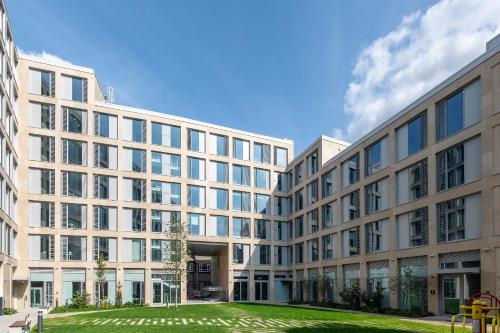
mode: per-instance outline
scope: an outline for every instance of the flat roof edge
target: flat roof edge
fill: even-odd
[[[353,151],[356,147],[384,128],[394,122],[405,114],[424,102],[435,94],[442,90],[490,58],[500,51],[500,43],[489,49],[477,57],[431,89],[423,95],[378,125],[372,130],[354,142],[348,147],[340,152],[329,160],[324,163],[325,166],[339,159]]]
[[[54,61],[47,60],[37,56],[24,53],[20,52],[18,52],[19,56],[18,57],[25,60],[42,63],[48,65],[60,67],[68,69],[76,70],[85,72],[90,73],[95,75],[95,73],[94,69],[82,66],[74,65],[73,64]]]
[[[197,125],[205,126],[211,128],[226,131],[230,131],[235,133],[242,134],[266,140],[271,140],[276,142],[280,142],[286,144],[290,144],[293,146],[294,142],[293,140],[278,138],[270,136],[259,134],[237,129],[196,120],[184,117],[178,116],[173,115],[165,113],[146,109],[127,106],[118,104],[114,104],[96,101],[94,104],[98,106],[117,110],[121,110],[141,114],[150,115],[173,120],[181,121]]]

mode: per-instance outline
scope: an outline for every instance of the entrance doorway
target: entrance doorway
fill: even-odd
[[[227,293],[228,285],[228,263],[227,259],[228,253],[228,244],[224,243],[216,243],[194,242],[187,242],[191,253],[191,258],[187,268],[187,300],[204,301],[227,301],[228,297]]]
[[[32,285],[31,290],[30,296],[31,302],[31,307],[34,308],[38,308],[43,307],[43,287],[33,287]]]
[[[455,314],[460,312],[460,305],[467,304],[472,295],[480,291],[480,274],[473,274],[470,273],[466,274],[443,274],[441,277],[442,303],[443,314]]]
[[[267,272],[256,272],[254,276],[255,284],[255,301],[268,301],[269,297],[269,272],[265,271]]]
[[[179,281],[176,281],[173,274],[169,274],[159,271],[153,271],[152,276],[153,304],[157,305],[161,305],[177,303],[181,303],[181,290]]]
[[[248,271],[234,271],[233,276],[233,301],[237,302],[241,302],[248,301],[248,283],[249,275]]]

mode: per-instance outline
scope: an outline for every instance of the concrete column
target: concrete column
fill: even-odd
[[[145,294],[144,299],[145,297],[145,303],[152,304],[153,302],[153,291],[151,275],[151,270],[150,268],[146,268],[145,271],[145,276],[144,280],[145,288]]]
[[[439,255],[429,255],[427,265],[428,276],[428,311],[436,314],[440,314],[440,295],[442,292],[440,289],[439,275],[437,273],[439,266]]]
[[[399,306],[399,302],[398,291],[396,290],[390,290],[389,297],[389,306],[392,308],[397,309]],[[399,270],[398,263],[397,259],[390,259],[389,262],[389,275],[390,277],[394,277],[398,275],[399,274]]]

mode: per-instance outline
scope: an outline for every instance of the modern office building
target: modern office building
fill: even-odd
[[[12,304],[12,300],[17,290],[17,284],[14,280],[16,270],[22,260],[17,252],[17,239],[19,234],[20,224],[17,207],[17,203],[19,196],[19,188],[17,180],[19,158],[18,127],[20,117],[18,107],[19,82],[17,69],[18,65],[18,57],[12,34],[12,31],[4,5],[0,0],[0,124],[0,245],[0,296],[7,305]]]
[[[163,305],[175,299],[175,285],[180,285],[182,301],[218,297],[231,301],[283,302],[290,301],[339,301],[338,289],[354,286],[370,291],[383,287],[385,306],[438,313],[453,312],[475,292],[486,291],[500,295],[500,203],[500,36],[490,41],[483,54],[410,105],[353,144],[322,136],[294,158],[293,141],[265,136],[157,112],[109,103],[92,68],[50,62],[24,54],[18,57],[4,8],[1,15],[0,210],[0,293],[5,306],[20,308],[54,306],[70,300],[73,294],[86,290],[94,300],[104,295],[113,303],[118,283],[123,287],[123,301]],[[191,254],[186,281],[177,281],[164,268],[170,223],[174,218],[186,223]],[[420,279],[419,288],[406,300],[389,287],[390,279],[409,272]],[[101,255],[106,261],[105,288],[100,291],[96,283],[96,259]]]

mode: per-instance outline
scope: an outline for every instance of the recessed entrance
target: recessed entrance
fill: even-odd
[[[460,305],[467,304],[472,295],[480,291],[480,274],[443,274],[441,277],[441,284],[443,308],[444,314],[455,314],[460,312]]]
[[[192,260],[188,263],[187,282],[187,299],[199,301],[227,301],[228,269],[228,244],[224,243],[188,242]]]

